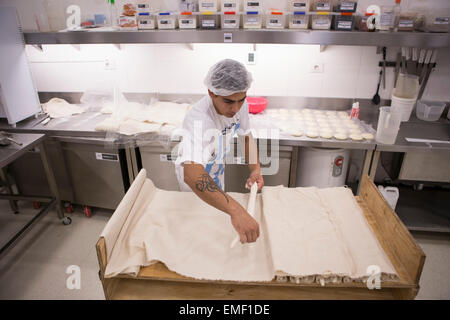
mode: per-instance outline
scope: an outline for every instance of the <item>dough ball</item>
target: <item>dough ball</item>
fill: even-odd
[[[320,135],[319,134],[317,131],[313,130],[308,130],[306,133],[307,137],[312,138],[316,138]]]
[[[368,140],[372,140],[374,139],[374,135],[370,133],[364,133],[361,135],[364,139]]]
[[[341,111],[337,113],[339,117],[344,118],[350,118],[349,114],[346,113],[348,112],[342,111]]]
[[[358,134],[352,134],[351,133],[350,138],[355,141],[359,141],[363,140],[363,139],[362,135]]]
[[[337,133],[334,135],[334,139],[335,138],[339,140],[345,140],[347,139],[347,135],[343,133]]]
[[[288,112],[288,110],[286,109],[279,109],[279,113],[283,114],[287,114]]]
[[[358,129],[351,129],[350,132],[352,134],[360,135],[363,133]]]
[[[347,127],[355,129],[359,129],[359,126],[357,124],[353,123],[351,124],[346,124]]]
[[[320,137],[326,139],[330,139],[334,136],[333,135],[331,131],[321,131],[320,133]]]
[[[331,116],[336,116],[336,111],[326,111],[326,115]]]

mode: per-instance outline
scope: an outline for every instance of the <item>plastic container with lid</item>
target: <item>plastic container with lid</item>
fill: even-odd
[[[331,28],[332,16],[328,14],[330,13],[328,12],[317,12],[311,16],[311,28],[317,30],[327,30]]]
[[[167,12],[160,12],[157,17],[157,21],[158,29],[175,29],[176,27],[176,17],[173,13]]]
[[[355,22],[355,18],[352,13],[342,12],[341,11],[340,15],[335,15],[334,18],[334,28],[335,30],[344,31],[352,31],[354,27]]]
[[[261,112],[265,110],[267,106],[268,102],[267,98],[259,97],[247,97],[246,100],[248,104],[249,109],[249,113],[256,114]]]
[[[357,5],[357,1],[350,1],[340,0],[335,4],[334,9],[337,12],[349,12],[353,13],[356,12]]]
[[[243,16],[243,28],[246,29],[261,29],[262,27],[262,18],[261,14],[257,11],[246,11]]]
[[[189,12],[185,11],[187,12],[181,12],[179,16],[178,17],[178,24],[180,29],[196,29],[197,27],[197,16],[192,13],[193,12]]]
[[[440,11],[435,11],[431,12],[426,15],[425,14],[425,19],[424,24],[422,29],[427,32],[450,32],[450,10],[438,10]]]
[[[221,21],[221,25],[222,29],[238,29],[240,26],[240,16],[238,12],[232,11],[223,11],[222,14]]]
[[[239,2],[236,0],[222,0],[221,7],[221,11],[224,12],[239,12]]]
[[[292,12],[308,12],[310,9],[310,0],[299,0],[301,1],[295,0],[290,0],[289,2],[289,6],[288,10],[289,10]]]
[[[147,0],[140,0],[136,2],[137,11],[138,15],[141,13],[151,13],[155,11],[152,5],[151,1]]]
[[[140,12],[138,15],[137,19],[138,21],[138,29],[141,30],[155,29],[156,27],[155,16],[150,14],[149,12]]]
[[[289,15],[289,28],[294,29],[308,29],[309,21],[309,15],[306,14],[306,12],[300,11],[296,11]]]
[[[252,12],[257,11],[259,12],[263,10],[262,3],[262,1],[254,0],[244,0],[244,11],[248,12],[248,11]]]
[[[218,11],[217,0],[199,0],[199,11],[202,12],[210,12],[210,11],[214,12]]]
[[[377,27],[378,30],[383,31],[392,31],[394,27],[395,16],[394,7],[392,6],[381,6],[380,11],[380,21],[378,26]]]
[[[332,11],[332,6],[331,1],[314,0],[312,8],[312,11],[328,11],[326,12]]]
[[[270,11],[266,13],[266,28],[273,29],[281,29],[285,28],[286,20],[284,13],[280,11]]]
[[[200,21],[200,28],[203,29],[217,29],[219,26],[219,19],[220,15],[214,12],[210,11],[202,11],[199,17]]]
[[[397,30],[400,31],[414,31],[414,23],[416,16],[416,14],[412,13],[402,13],[399,18],[397,26]]]
[[[197,10],[197,6],[196,6],[198,1],[196,0],[179,0],[179,4],[178,8],[179,12],[196,12]]]
[[[418,100],[417,102],[416,111],[416,115],[418,119],[426,121],[438,121],[441,116],[446,106],[445,102],[440,102],[424,100]]]

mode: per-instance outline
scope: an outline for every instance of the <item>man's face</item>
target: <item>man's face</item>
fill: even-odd
[[[218,96],[210,91],[208,91],[211,98],[213,102],[214,107],[217,113],[226,117],[231,118],[240,110],[245,101],[246,96],[246,92],[235,93],[235,94],[228,96]]]

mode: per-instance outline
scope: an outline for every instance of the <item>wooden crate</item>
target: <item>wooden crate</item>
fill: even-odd
[[[169,270],[162,262],[146,267],[142,267],[137,277],[122,275],[111,278],[103,278],[107,262],[105,239],[101,237],[96,245],[100,269],[100,275],[106,299],[414,299],[419,289],[419,282],[425,259],[425,255],[412,236],[396,214],[386,202],[379,191],[368,176],[363,176],[360,196],[356,198],[377,238],[399,275],[399,281],[391,282],[383,281],[380,289],[369,290],[364,283],[351,283],[327,284],[323,287],[318,284],[298,284],[287,282],[282,283],[275,280],[268,282],[250,282],[214,281],[198,280],[182,276]]]

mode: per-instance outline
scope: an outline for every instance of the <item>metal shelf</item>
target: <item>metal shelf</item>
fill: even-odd
[[[269,30],[265,29],[259,30],[172,30],[118,31],[113,32],[93,31],[63,32],[24,32],[25,43],[33,45],[52,44],[112,44],[167,43],[224,43],[224,33],[232,33],[232,43],[281,44],[302,44],[335,45],[380,46],[397,46],[439,48],[450,47],[450,33],[395,32],[373,32],[318,30],[304,30],[300,31],[287,29],[281,30]]]

